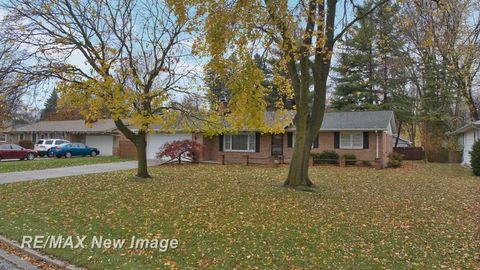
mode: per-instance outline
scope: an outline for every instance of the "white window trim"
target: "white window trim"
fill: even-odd
[[[239,133],[235,134],[225,134],[223,140],[223,151],[226,152],[256,152],[256,137],[255,133]],[[232,140],[232,136],[236,136],[234,135],[249,135],[247,140],[247,147],[250,146],[250,138],[253,138],[253,141],[254,149],[240,150],[235,150],[231,149]],[[227,143],[226,137],[229,136],[230,136],[230,147],[227,148],[226,141]],[[254,136],[250,136],[250,135],[252,135]]]
[[[363,141],[363,132],[340,132],[339,137],[340,137],[339,148],[342,149],[362,149],[364,148]],[[362,139],[361,142],[361,146],[353,146],[353,134],[361,134]],[[344,146],[343,144],[342,135],[346,135],[346,134],[350,135],[349,146]]]
[[[295,146],[295,139],[296,133],[294,132],[292,132],[292,148],[296,147]],[[311,150],[312,149],[314,149],[314,142],[312,142]],[[318,144],[320,145],[320,137],[318,134],[318,140],[319,140]]]
[[[7,134],[0,134],[0,142],[3,143],[7,142]]]

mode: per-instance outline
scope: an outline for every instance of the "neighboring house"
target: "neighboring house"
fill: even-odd
[[[11,141],[10,136],[10,130],[8,129],[1,129],[0,132],[0,144],[2,143],[6,143]]]
[[[413,143],[408,140],[404,139],[400,138],[398,138],[398,142],[396,147],[399,148],[403,148],[412,147],[413,145]],[[392,145],[394,148],[396,143],[397,137],[396,135],[393,135],[392,141]]]
[[[282,133],[277,134],[265,133],[255,129],[246,129],[237,133],[227,133],[215,136],[208,136],[199,131],[191,133],[178,130],[174,134],[165,132],[156,126],[152,126],[153,133],[147,135],[147,159],[154,159],[160,148],[168,141],[192,139],[204,145],[204,149],[199,159],[205,161],[232,163],[243,163],[247,156],[249,163],[260,164],[271,164],[275,159],[287,163],[291,161],[295,139],[295,127],[291,122],[291,117],[284,117],[281,124],[285,127]],[[393,111],[361,111],[357,112],[334,112],[326,113],[319,134],[315,139],[312,148],[312,152],[320,152],[331,149],[341,155],[348,154],[355,154],[358,160],[373,161],[379,161],[382,165],[386,165],[389,153],[393,151],[393,136],[396,126]],[[80,142],[99,149],[101,155],[110,155],[136,157],[136,151],[134,145],[119,132],[112,119],[104,119],[87,126],[83,120],[63,121],[43,121],[11,130],[7,135],[10,141],[14,143],[23,140],[31,140],[35,142],[41,139],[62,138],[75,142]],[[276,117],[274,112],[267,112],[265,116],[267,124],[273,126],[273,122]],[[135,132],[136,128],[129,126]]]
[[[355,154],[359,160],[380,161],[382,165],[386,165],[389,153],[393,152],[392,141],[392,136],[395,131],[395,119],[392,111],[361,111],[357,112],[334,112],[326,113],[318,136],[312,146],[312,152],[320,152],[331,149],[341,155],[349,153]],[[234,134],[227,134],[211,137],[194,134],[194,139],[206,146],[200,159],[206,161],[219,161],[223,159],[225,163],[243,163],[247,156],[250,163],[269,164],[276,158],[288,163],[292,160],[295,132],[295,127],[290,123],[281,134],[262,134],[257,130],[250,129]],[[275,118],[267,115],[266,120]]]
[[[4,133],[6,137],[5,142],[17,143],[22,140],[30,140],[35,143],[39,140],[55,138],[64,139],[74,142],[80,142],[96,148],[100,150],[100,155],[109,156],[136,157],[136,150],[134,145],[122,134],[117,129],[112,119],[104,119],[88,125],[82,120],[52,121],[42,121],[32,124],[12,129]],[[164,143],[169,141],[176,140],[192,139],[192,133],[178,133],[174,134],[166,133],[156,133],[147,135],[147,158],[154,159],[157,152]]]
[[[474,143],[480,139],[480,120],[475,122],[468,124],[458,129],[451,133],[458,136],[458,141],[462,148],[462,158],[461,165],[470,165],[470,152]]]

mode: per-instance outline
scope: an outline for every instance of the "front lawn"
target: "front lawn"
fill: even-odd
[[[129,238],[133,236],[148,238],[177,238],[180,247],[163,253],[155,249],[50,249],[46,252],[91,269],[253,269],[382,269],[431,269],[435,268],[468,269],[478,268],[479,236],[480,180],[458,165],[420,164],[418,168],[377,170],[364,168],[313,167],[310,178],[318,185],[319,191],[314,193],[296,191],[280,187],[287,173],[287,168],[204,165],[154,167],[150,170],[154,178],[146,181],[136,181],[131,170],[45,181],[37,181],[0,185],[0,234],[18,240],[24,235],[71,235],[102,236],[109,238]]]
[[[66,167],[83,165],[103,163],[119,162],[132,160],[132,159],[109,156],[98,156],[96,157],[74,157],[66,159],[67,158],[38,158],[32,161],[20,161],[22,160],[2,161],[0,163],[0,173],[8,172],[36,170],[54,168]]]

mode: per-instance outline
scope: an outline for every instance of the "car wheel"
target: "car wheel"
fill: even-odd
[[[28,155],[27,153],[27,160],[34,160],[35,156],[33,153],[29,153]]]
[[[94,157],[98,154],[94,151],[92,151],[90,154],[90,156]]]
[[[65,158],[69,158],[73,155],[69,152],[66,152],[65,154]]]

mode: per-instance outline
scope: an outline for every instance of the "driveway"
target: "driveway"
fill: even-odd
[[[39,170],[26,171],[20,172],[0,173],[0,184],[4,184],[9,183],[26,181],[44,179],[48,179],[62,177],[81,175],[99,173],[123,170],[136,169],[137,167],[137,161],[128,161],[126,162],[122,162],[108,163],[88,165],[77,166],[58,168]],[[148,165],[153,166],[158,164],[158,161],[151,160],[153,161],[148,161]]]

